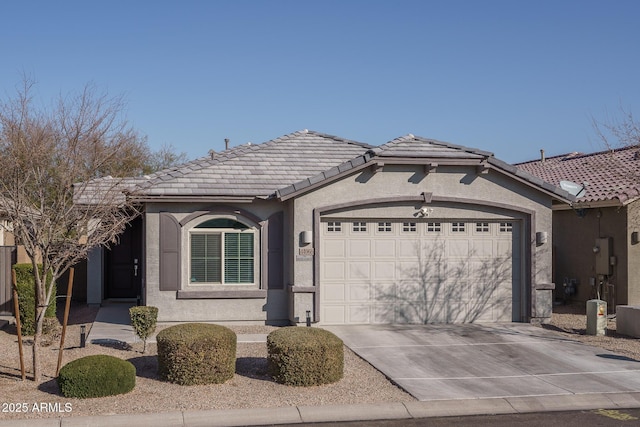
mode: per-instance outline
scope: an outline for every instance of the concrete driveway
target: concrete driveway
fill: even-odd
[[[594,347],[566,339],[541,328],[519,323],[503,324],[427,325],[380,325],[330,326],[324,327],[340,337],[347,346],[420,401],[462,399],[496,398],[631,392],[640,391],[640,362]]]

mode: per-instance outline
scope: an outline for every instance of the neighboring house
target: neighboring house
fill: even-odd
[[[106,299],[141,298],[143,304],[159,307],[159,321],[237,321],[282,324],[311,321],[323,324],[412,323],[495,321],[544,321],[551,315],[551,235],[552,203],[570,203],[571,195],[495,158],[491,153],[408,135],[378,147],[306,130],[256,145],[244,144],[144,178],[128,180],[128,194],[144,205],[144,213],[123,235],[119,245],[109,250],[94,250],[87,264],[87,302],[99,304]]]
[[[607,301],[611,312],[618,305],[640,305],[640,246],[637,241],[640,228],[640,150],[637,146],[588,154],[574,153],[536,160],[515,165],[520,169],[556,185],[565,180],[584,185],[586,192],[574,202],[572,206],[561,204],[554,205],[553,218],[553,238],[555,253],[555,267],[554,280],[557,285],[555,296],[557,300],[571,300],[583,302],[599,296]]]
[[[6,219],[0,219],[0,316],[6,316],[14,314],[12,282],[11,270],[13,265],[17,263],[30,263],[31,261],[22,245],[16,245],[15,238],[12,232],[11,222]]]

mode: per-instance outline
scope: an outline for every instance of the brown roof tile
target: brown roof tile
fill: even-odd
[[[635,199],[640,196],[640,148],[635,146],[618,149],[586,154],[576,152],[548,158],[516,164],[518,168],[555,185],[559,185],[560,181],[565,180],[586,185],[586,193],[576,201],[580,203],[585,202],[615,201],[624,204]]]

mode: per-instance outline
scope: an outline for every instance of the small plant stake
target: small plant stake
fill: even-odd
[[[68,320],[68,313],[69,315],[71,297],[73,282],[74,272],[74,268],[70,268],[69,273],[68,290],[67,288],[66,302],[63,320],[63,324],[60,342],[56,373],[56,377],[58,376],[61,368],[63,350],[64,348],[64,341],[66,332],[66,328]]]
[[[26,378],[23,353],[23,348],[20,317],[19,304],[17,288],[17,283],[16,272],[13,268],[12,271],[13,291],[14,307],[15,313],[19,352],[21,373],[22,380],[24,381]]]

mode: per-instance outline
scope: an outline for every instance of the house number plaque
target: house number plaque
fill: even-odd
[[[306,247],[302,248],[299,248],[299,255],[302,256],[313,256],[314,254],[314,248],[312,247]]]

